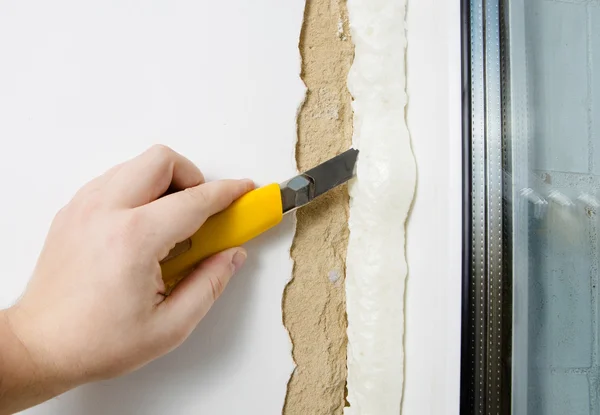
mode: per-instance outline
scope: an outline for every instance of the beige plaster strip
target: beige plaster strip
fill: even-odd
[[[293,346],[293,357],[297,367],[289,382],[284,410],[285,415],[342,414],[345,403],[347,329],[345,302],[345,261],[348,242],[348,191],[346,185],[329,193],[297,212],[297,227],[291,255],[294,262],[293,277],[285,291],[283,301],[284,324],[289,331]],[[302,78],[307,87],[307,96],[298,118],[298,141],[296,151],[297,166],[300,171],[313,167],[349,148],[352,140],[352,99],[346,87],[347,75],[353,59],[354,49],[349,33],[346,0],[307,0],[300,42],[302,61]]]

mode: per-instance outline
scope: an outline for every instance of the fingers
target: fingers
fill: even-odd
[[[233,201],[254,188],[253,182],[249,180],[221,180],[204,184],[171,194],[139,208],[144,210],[143,216],[148,227],[152,229],[156,244],[157,254],[164,256],[175,244],[188,238],[194,234],[209,217],[228,207]]]
[[[160,197],[171,187],[179,190],[199,185],[205,181],[201,172],[191,161],[165,146],[156,145],[140,155],[120,166],[103,184],[109,202],[120,207],[133,208],[149,203]]]
[[[239,270],[245,262],[247,254],[243,248],[233,248],[215,255],[202,262],[190,275],[186,277],[160,305],[165,321],[160,325],[164,327],[182,327],[182,341],[187,337],[209,310],[225,289],[233,274]]]

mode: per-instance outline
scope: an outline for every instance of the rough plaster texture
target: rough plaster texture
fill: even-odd
[[[293,357],[297,366],[289,382],[284,414],[342,414],[345,401],[347,328],[344,290],[345,262],[348,239],[348,191],[346,186],[342,186],[297,212],[297,228],[291,254],[294,261],[293,278],[286,289],[283,301],[284,324],[289,331],[293,344]],[[302,57],[302,78],[307,87],[307,96],[298,118],[298,138],[296,157],[299,171],[306,170],[349,148],[352,136],[352,99],[346,87],[347,74],[352,62],[354,50],[349,34],[346,2],[342,0],[311,0],[306,3],[304,21],[300,42],[300,50]]]

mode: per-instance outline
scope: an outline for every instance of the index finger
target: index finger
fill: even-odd
[[[108,198],[116,204],[123,207],[132,208],[146,204],[156,199],[165,193],[169,188],[182,189],[198,185],[204,182],[204,178],[200,170],[188,159],[168,147],[161,145],[155,145],[137,157],[124,163],[105,184]]]
[[[156,247],[160,255],[166,255],[175,244],[192,236],[209,217],[227,208],[230,204],[241,196],[254,188],[254,183],[250,180],[222,180],[205,183],[166,196],[138,208],[143,210],[147,226],[152,227],[156,242]]]

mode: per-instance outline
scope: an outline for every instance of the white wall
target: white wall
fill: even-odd
[[[157,142],[166,143],[195,161],[210,179],[225,177],[251,177],[261,184],[284,180],[295,174],[294,150],[297,107],[305,93],[300,77],[298,42],[305,1],[247,0],[199,2],[188,0],[153,1],[121,0],[90,2],[71,0],[0,0],[0,188],[2,192],[0,223],[0,256],[3,264],[0,274],[0,306],[7,306],[17,299],[25,286],[54,213],[67,201],[79,186],[106,169]],[[182,414],[277,413],[282,406],[292,365],[289,338],[281,320],[281,292],[291,273],[290,249],[294,224],[288,219],[281,227],[249,245],[249,261],[201,325],[181,348],[128,377],[83,387],[30,411],[36,414]]]

